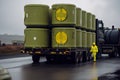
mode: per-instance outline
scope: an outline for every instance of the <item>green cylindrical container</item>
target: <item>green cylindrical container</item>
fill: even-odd
[[[81,25],[82,27],[82,13],[80,8],[76,8],[76,25],[75,26],[79,28]]]
[[[91,47],[92,43],[92,33],[91,32],[87,32],[87,47]]]
[[[52,9],[49,9],[49,26],[53,25],[52,24],[52,15],[51,17],[52,13]]]
[[[72,4],[55,4],[53,5],[52,6],[52,25],[75,25],[76,23],[76,6]]]
[[[95,15],[92,15],[92,30],[96,30],[96,22]]]
[[[24,24],[29,27],[30,25],[30,27],[33,26],[44,26],[49,25],[49,6],[45,5],[37,4],[29,4],[24,7],[25,15],[24,20]]]
[[[58,28],[53,28],[52,31],[52,47],[55,48],[59,48],[57,47],[64,48],[72,48],[76,47],[76,29],[74,28],[64,28],[56,27]]]
[[[82,26],[81,27],[85,29],[87,28],[87,15],[86,11],[82,10]]]
[[[38,48],[50,47],[49,46],[49,40],[50,42],[49,37],[49,29],[39,28],[28,28],[24,30],[25,38],[24,47]]]
[[[96,44],[96,35],[93,31],[92,36],[92,43],[95,42]]]
[[[92,30],[92,14],[91,13],[87,13],[87,29]]]
[[[85,48],[87,47],[87,32],[86,31],[82,31],[82,47]]]
[[[80,29],[77,29],[76,32],[76,47],[82,47],[82,33]]]

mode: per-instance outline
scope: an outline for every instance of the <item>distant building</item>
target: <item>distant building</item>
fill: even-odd
[[[4,42],[4,44],[13,44],[14,39],[15,40],[19,42],[17,43],[22,43],[24,40],[24,36],[18,35],[9,35],[5,34],[1,35],[0,33],[1,46]]]
[[[20,40],[13,40],[12,43],[14,45],[23,45],[24,43],[24,41]]]

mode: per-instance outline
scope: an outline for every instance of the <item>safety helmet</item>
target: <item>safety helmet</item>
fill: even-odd
[[[93,42],[93,45],[95,45],[95,42]]]

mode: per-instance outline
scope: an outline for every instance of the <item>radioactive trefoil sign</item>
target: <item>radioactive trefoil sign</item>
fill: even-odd
[[[65,44],[67,41],[67,34],[64,32],[58,32],[56,35],[56,42],[59,44]]]
[[[67,16],[67,12],[66,9],[62,8],[58,8],[56,11],[56,19],[59,21],[64,21],[65,20]]]

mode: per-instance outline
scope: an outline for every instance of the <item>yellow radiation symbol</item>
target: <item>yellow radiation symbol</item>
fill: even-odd
[[[59,21],[64,21],[66,19],[67,15],[67,11],[63,8],[60,8],[56,10],[56,19]]]
[[[58,32],[56,35],[56,42],[59,44],[65,44],[67,41],[67,34],[64,32]]]

